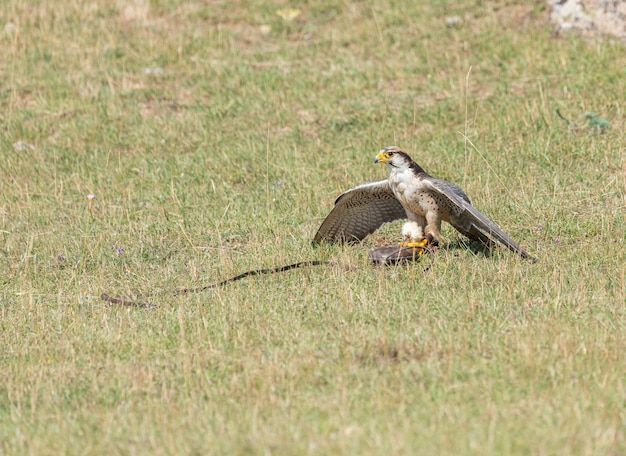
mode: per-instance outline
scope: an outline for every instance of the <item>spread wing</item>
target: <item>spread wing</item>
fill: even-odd
[[[335,242],[351,242],[360,241],[380,227],[384,223],[407,217],[406,212],[391,190],[388,179],[378,181],[364,182],[344,192],[336,199],[334,207],[319,228],[313,240],[314,244],[324,241]]]
[[[452,204],[449,222],[461,233],[471,239],[478,240],[488,245],[490,238],[498,242],[525,258],[535,261],[537,260],[524,250],[499,227],[473,206],[463,190],[454,184],[444,180],[429,177],[422,180],[423,185],[440,194],[447,198]]]

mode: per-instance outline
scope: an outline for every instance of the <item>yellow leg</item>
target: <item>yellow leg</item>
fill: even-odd
[[[415,241],[401,242],[399,243],[400,247],[405,247],[412,248],[416,250],[418,251],[413,254],[417,253],[417,255],[422,256],[424,253],[424,247],[429,244],[428,243],[428,239],[423,239],[420,241]]]
[[[420,241],[414,241],[402,242],[398,244],[402,247],[422,248],[425,247],[428,243],[429,242],[427,238],[424,239]]]

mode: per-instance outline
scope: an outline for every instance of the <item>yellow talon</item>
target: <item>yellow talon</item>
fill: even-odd
[[[402,242],[398,244],[402,247],[422,248],[425,247],[428,243],[429,242],[427,238],[424,239],[420,241],[416,241]]]
[[[425,248],[429,242],[427,238],[420,241],[416,241],[400,242],[399,245],[402,248],[413,248],[413,255],[421,256],[426,252]]]

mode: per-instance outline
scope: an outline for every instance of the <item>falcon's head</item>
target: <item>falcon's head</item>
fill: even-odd
[[[385,163],[390,173],[402,172],[406,170],[411,169],[415,175],[426,174],[424,170],[418,164],[414,162],[408,154],[399,148],[394,146],[392,146],[381,149],[374,159],[375,163]]]
[[[413,163],[412,159],[403,151],[397,147],[392,146],[381,149],[374,159],[374,163],[382,163],[386,164],[390,168],[401,168],[399,169],[410,167],[411,163]]]

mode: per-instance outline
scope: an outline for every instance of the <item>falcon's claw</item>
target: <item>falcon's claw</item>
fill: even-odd
[[[438,247],[439,245],[439,241],[434,237],[432,233],[428,233],[426,236],[426,238],[428,242],[428,244],[432,245],[434,247]]]
[[[426,237],[425,239],[424,239],[420,241],[413,241],[403,242],[399,243],[399,246],[403,247],[416,248],[420,248],[422,249],[428,245],[429,241]]]

